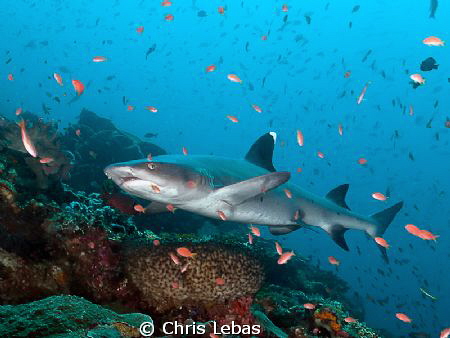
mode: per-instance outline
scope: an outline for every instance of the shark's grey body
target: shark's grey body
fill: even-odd
[[[234,159],[214,156],[176,155],[162,155],[150,160],[141,160],[114,164],[105,169],[105,173],[111,178],[124,190],[131,194],[147,200],[153,201],[148,208],[148,212],[158,212],[167,211],[166,204],[209,217],[245,223],[269,225],[271,233],[282,234],[288,233],[302,226],[310,226],[319,227],[327,231],[342,248],[349,250],[343,235],[347,229],[355,229],[364,231],[371,237],[381,237],[387,227],[402,206],[401,202],[377,214],[367,217],[351,212],[345,203],[345,196],[349,185],[342,185],[333,190],[325,197],[319,197],[289,182],[289,173],[276,172],[272,164],[272,155],[275,138],[271,132],[261,137],[251,148],[245,159]]]

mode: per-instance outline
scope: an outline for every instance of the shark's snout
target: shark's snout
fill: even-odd
[[[110,165],[103,170],[108,178],[113,180],[116,184],[121,185],[126,182],[127,182],[138,179],[135,174],[133,170],[130,166],[118,165]]]

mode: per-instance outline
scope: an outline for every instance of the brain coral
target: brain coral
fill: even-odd
[[[206,306],[229,301],[247,295],[252,295],[258,291],[264,279],[263,267],[258,260],[242,247],[238,248],[232,246],[219,245],[213,242],[198,244],[192,244],[164,245],[141,248],[134,248],[128,256],[126,269],[128,277],[139,290],[143,300],[160,311],[184,305],[189,306]],[[196,256],[187,258],[178,256],[175,250],[179,247],[188,247]],[[180,264],[175,264],[169,254],[173,253],[180,259]]]

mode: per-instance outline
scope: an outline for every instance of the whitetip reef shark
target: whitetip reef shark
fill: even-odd
[[[381,237],[403,205],[402,201],[384,210],[367,217],[351,211],[344,200],[350,185],[343,184],[330,191],[325,197],[317,196],[289,182],[290,172],[277,172],[272,163],[272,159],[276,135],[273,131],[263,135],[253,144],[244,159],[236,159],[216,156],[200,155],[163,155],[148,159],[113,164],[104,169],[105,174],[127,193],[152,202],[145,209],[145,213],[157,213],[170,211],[168,206],[181,209],[212,218],[261,225],[268,225],[271,233],[275,235],[287,234],[304,226],[319,227],[326,231],[337,244],[345,250],[349,250],[343,234],[349,229],[363,230],[371,238]],[[384,258],[387,262],[386,248],[379,246]]]

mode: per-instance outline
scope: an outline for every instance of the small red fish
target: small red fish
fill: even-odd
[[[262,108],[255,104],[252,104],[252,107],[256,112],[261,113],[262,113]]]
[[[344,77],[346,78],[349,78],[351,75],[351,71],[347,71],[344,73]]]
[[[137,204],[134,206],[134,210],[138,212],[143,213],[145,210],[143,206],[139,204]]]
[[[145,109],[149,110],[149,111],[154,113],[158,112],[158,109],[156,107],[152,106],[146,106]]]
[[[19,116],[22,112],[23,111],[21,107],[20,107],[16,109],[15,114],[17,116]]]
[[[411,323],[412,321],[406,314],[402,313],[396,313],[396,317],[400,320],[406,323]]]
[[[311,303],[306,303],[302,305],[304,306],[303,307],[306,309],[310,310],[314,310],[316,307],[316,305]]]
[[[165,16],[165,20],[168,21],[173,21],[174,20],[174,16],[172,14],[168,14]]]
[[[96,56],[94,57],[93,57],[92,61],[97,63],[100,62],[106,62],[107,60],[107,58],[102,56]]]
[[[317,156],[322,159],[325,157],[324,153],[320,151],[317,151]]]
[[[171,286],[172,284],[172,288],[177,289],[179,288],[179,283],[177,282],[172,282]]]
[[[367,164],[367,159],[363,158],[359,158],[358,160],[358,164],[363,165]]]
[[[279,264],[285,264],[295,255],[293,251],[289,252],[286,252],[281,255],[280,256],[277,262]]]
[[[177,254],[183,257],[189,258],[194,257],[198,254],[194,253],[192,253],[188,248],[184,247],[181,247],[176,249]]]
[[[54,73],[53,76],[57,83],[61,86],[63,86],[63,81],[61,75],[57,73]]]
[[[242,83],[242,81],[237,75],[233,74],[229,74],[227,77],[231,82],[240,83]]]
[[[384,201],[386,201],[387,197],[383,194],[379,192],[376,192],[372,194],[372,197],[377,200]]]
[[[258,236],[256,237],[260,237],[261,235],[259,228],[255,227],[256,226],[251,226],[250,228],[253,235]]]
[[[135,109],[135,107],[131,105],[128,105],[127,108],[128,111],[131,111]]]
[[[300,145],[298,146],[303,146],[304,144],[304,138],[303,133],[299,130],[298,129],[296,134],[297,136],[297,143]]]
[[[219,6],[218,9],[218,13],[220,14],[224,14],[225,12],[225,8],[223,6]]]
[[[345,319],[344,317],[344,321],[348,323],[354,323],[358,321],[354,318],[352,317],[346,317]]]
[[[268,38],[268,36],[266,35],[262,35],[261,38],[261,40],[266,41]]]
[[[81,133],[80,129],[77,129],[75,132],[75,134],[79,137]]]
[[[216,285],[217,285],[221,286],[225,284],[225,280],[223,278],[219,277],[218,278],[217,277],[215,281]]]
[[[338,132],[341,137],[343,134],[343,128],[342,124],[339,124],[338,127]]]
[[[276,252],[277,250],[278,255],[280,255],[280,257],[283,253],[281,245],[277,242],[275,242]]]
[[[51,157],[42,157],[44,158],[40,158],[39,162],[42,164],[47,164],[52,162],[55,160]]]
[[[231,121],[234,123],[238,123],[239,121],[237,117],[229,115],[225,116]]]
[[[144,26],[139,26],[136,28],[136,32],[140,34],[144,32]]]
[[[338,260],[334,257],[333,256],[329,256],[328,259],[329,263],[333,265],[337,265],[336,266],[340,265],[340,261]]]
[[[166,206],[167,210],[173,213],[175,213],[173,212],[177,209],[171,204],[167,204]]]
[[[214,72],[216,70],[216,66],[214,65],[210,65],[206,67],[206,71],[207,73],[210,72]]]
[[[283,4],[282,7],[282,11],[284,12],[288,12],[288,5],[287,4]]]
[[[8,74],[8,79],[9,81],[13,81],[14,79],[14,78],[13,74]]]
[[[251,246],[253,243],[253,237],[249,232],[248,237],[248,241]]]
[[[447,328],[441,331],[440,336],[440,338],[446,338],[450,337],[450,327],[448,328]]]
[[[18,123],[21,133],[22,142],[27,152],[33,157],[37,157],[37,151],[33,142],[29,136],[26,130],[26,124],[25,120],[23,120]]]
[[[161,6],[166,7],[168,7],[172,5],[172,2],[168,1],[169,0],[164,0],[161,4]]]
[[[154,239],[156,240],[153,240],[153,245],[155,246],[159,246],[160,245],[160,241],[158,239]]]
[[[173,262],[177,265],[181,264],[180,263],[180,259],[174,254],[176,253],[171,252],[170,251],[169,256]]]
[[[183,147],[182,150],[182,151],[184,155],[188,155],[188,151],[187,148]]]
[[[290,190],[286,189],[284,189],[284,192],[286,196],[290,199],[292,199],[292,194]]]
[[[72,80],[72,84],[74,88],[77,93],[78,97],[79,96],[83,93],[85,89],[84,85],[81,81],[77,80]]]
[[[218,209],[217,213],[220,219],[224,221],[227,219],[225,213],[223,211],[219,210]]]
[[[386,240],[381,237],[375,237],[375,242],[379,245],[385,248],[389,248],[390,247]]]

